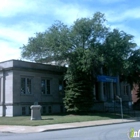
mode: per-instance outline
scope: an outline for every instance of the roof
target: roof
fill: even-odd
[[[22,69],[26,70],[24,69],[37,70],[44,70],[56,72],[63,72],[67,69],[65,67],[52,65],[48,64],[34,63],[36,62],[30,62],[19,60],[15,60],[13,59],[11,60],[0,62],[0,71],[2,67],[2,69]]]

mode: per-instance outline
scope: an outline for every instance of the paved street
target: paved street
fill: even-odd
[[[131,130],[129,129],[134,128],[135,131],[138,131],[140,128],[140,122],[131,122],[133,123],[129,123],[117,124],[100,126],[90,127],[75,129],[63,130],[53,131],[38,133],[19,134],[5,133],[0,133],[0,140],[128,140],[128,138],[127,133]],[[132,138],[136,140],[139,139],[140,139],[140,138]]]

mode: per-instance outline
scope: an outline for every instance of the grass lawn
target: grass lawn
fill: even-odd
[[[42,116],[42,120],[36,120],[32,121],[30,120],[30,116],[26,116],[10,117],[0,117],[0,125],[16,125],[33,126],[46,125],[51,124],[68,123],[77,122],[90,121],[101,120],[114,119],[121,118],[121,116],[119,115],[117,115],[109,113],[93,113],[95,114],[81,115],[50,115]]]

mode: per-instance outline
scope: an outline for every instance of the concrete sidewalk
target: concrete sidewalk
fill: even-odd
[[[79,128],[95,126],[106,125],[112,124],[127,123],[131,122],[138,121],[140,120],[139,118],[133,118],[129,119],[123,119],[123,122],[122,119],[118,119],[104,120],[95,121],[79,122],[72,123],[56,124],[51,125],[35,126],[17,126],[11,125],[13,126],[4,125],[0,125],[0,132],[3,133],[32,133],[41,132],[50,131],[61,130],[70,129]]]

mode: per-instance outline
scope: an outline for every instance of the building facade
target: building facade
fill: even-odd
[[[131,87],[130,86],[126,81],[121,81],[120,83],[119,76],[115,78],[116,80],[114,81],[114,78],[115,77],[105,76],[109,80],[105,81],[97,81],[93,89],[95,90],[93,91],[94,97],[94,101],[93,110],[99,111],[103,111],[116,112],[120,111],[120,97],[122,101],[122,105],[124,109],[125,110],[129,111],[127,110],[131,109],[132,103]]]
[[[60,67],[56,66],[28,62],[16,60],[8,60],[10,61],[1,62],[0,65],[0,116],[12,116],[25,115],[29,115],[30,113],[30,106],[34,104],[38,104],[42,106],[42,114],[57,113],[62,112],[64,111],[63,102],[62,98],[64,97],[63,86],[63,82],[62,84],[65,68]]]
[[[52,65],[36,63],[28,62],[17,60],[8,60],[10,61],[0,62],[0,116],[9,116],[30,115],[30,105],[38,104],[42,106],[41,110],[42,114],[61,113],[65,111],[63,103],[64,92],[63,85],[63,80],[66,69],[65,67],[60,67]],[[97,81],[93,88],[94,102],[92,110],[100,111],[113,110],[113,108],[117,107],[120,109],[120,105],[119,101],[116,97],[122,98],[123,104],[126,108],[127,107],[131,106],[132,100],[130,85],[125,82],[119,82],[119,80],[115,82],[111,81]]]

